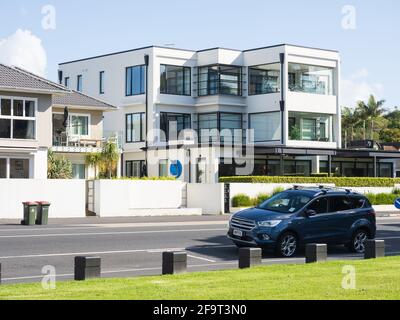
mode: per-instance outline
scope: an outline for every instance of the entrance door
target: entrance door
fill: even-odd
[[[208,179],[207,178],[207,170],[206,159],[203,158],[199,158],[197,162],[196,171],[196,182],[199,183],[207,183]]]

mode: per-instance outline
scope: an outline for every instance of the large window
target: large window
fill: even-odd
[[[72,175],[73,179],[84,179],[86,178],[85,169],[85,164],[72,164]]]
[[[168,65],[161,65],[160,92],[164,94],[182,95],[191,96],[191,68],[187,67],[176,66]]]
[[[281,81],[280,72],[281,63],[274,63],[276,64],[271,64],[249,67],[249,95],[253,95],[273,93],[280,92]]]
[[[204,143],[213,142],[217,142],[217,135],[220,134],[223,141],[232,143],[232,142],[237,131],[242,129],[242,114],[238,113],[210,113],[206,114],[198,114],[198,127],[200,142]],[[231,138],[226,137],[227,130],[231,130]]]
[[[267,113],[263,113],[249,114],[249,129],[254,129],[254,142],[280,141],[281,137],[281,117],[280,112],[271,112]]]
[[[0,179],[6,179],[7,177],[7,159],[4,158],[0,158]]]
[[[99,92],[100,94],[104,94],[105,92],[105,72],[103,71],[102,70],[99,74]]]
[[[29,159],[9,159],[10,165],[10,178],[13,179],[29,179]]]
[[[333,74],[333,68],[324,67],[293,63],[289,63],[289,69],[288,73],[289,83],[289,90],[291,91],[325,95],[334,95]]]
[[[289,140],[315,141],[326,142],[332,141],[332,115],[328,115],[320,114],[309,113],[289,112]]]
[[[170,138],[178,138],[181,131],[191,128],[191,114],[186,114],[170,113],[160,112],[160,129],[165,135],[166,141],[170,141]]]
[[[126,68],[126,96],[138,95],[146,93],[145,92],[145,73],[146,67],[145,65],[141,65],[139,66],[135,66]]]
[[[143,166],[144,168],[145,161],[141,160],[136,160],[138,161],[126,161],[125,174],[126,177],[142,177],[143,175]]]
[[[198,69],[198,96],[215,95],[220,94],[242,96],[242,76],[241,67],[231,66],[217,65],[212,66],[202,67]]]
[[[126,117],[126,142],[128,143],[137,142],[141,142],[145,141],[146,136],[145,117],[145,113],[135,113],[133,114],[127,114]]]
[[[89,136],[89,116],[87,115],[70,115],[70,131],[71,135],[76,136]]]
[[[356,177],[374,177],[374,169],[372,160],[368,161],[360,159],[356,161],[332,161],[331,169],[331,173],[333,176]],[[393,177],[393,164],[388,162],[377,162],[377,175],[380,177]],[[324,173],[328,173],[328,161],[320,161],[320,172]]]
[[[34,101],[22,98],[1,98],[0,107],[0,138],[13,139],[35,139],[36,121],[36,102]]]
[[[82,92],[83,88],[83,79],[82,75],[78,75],[77,78],[77,90],[78,92]]]

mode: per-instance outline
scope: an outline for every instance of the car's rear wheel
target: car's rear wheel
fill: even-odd
[[[279,256],[288,258],[293,257],[297,253],[298,245],[298,240],[296,235],[290,232],[287,232],[282,235],[279,239],[276,248],[276,254]]]
[[[369,240],[369,233],[364,229],[358,229],[353,235],[350,242],[349,247],[350,251],[356,253],[364,253],[365,251],[365,242],[368,238]]]

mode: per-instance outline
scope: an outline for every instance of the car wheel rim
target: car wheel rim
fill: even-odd
[[[282,255],[288,257],[293,255],[296,250],[297,246],[297,242],[295,237],[291,235],[288,235],[284,237],[281,244],[281,249]]]
[[[363,253],[365,250],[365,242],[367,239],[367,235],[365,232],[361,232],[357,234],[354,239],[354,247],[355,251],[359,253]]]

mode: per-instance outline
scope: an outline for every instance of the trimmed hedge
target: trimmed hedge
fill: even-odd
[[[244,194],[238,194],[232,198],[232,206],[235,207],[249,207],[253,205],[253,201],[250,198],[250,197]]]
[[[395,184],[400,184],[400,178],[378,178],[356,177],[299,177],[277,176],[237,176],[233,177],[222,177],[218,180],[222,183],[273,183],[280,184],[278,183],[295,184],[307,183],[312,184],[334,184],[338,187],[394,187]]]

